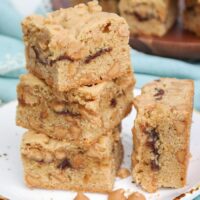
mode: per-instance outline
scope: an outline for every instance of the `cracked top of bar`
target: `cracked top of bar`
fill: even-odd
[[[191,112],[193,107],[194,86],[194,82],[191,80],[180,80],[172,78],[161,78],[163,79],[153,81],[153,82],[146,85],[142,88],[142,95],[136,97],[134,101],[134,103],[137,109],[142,110],[146,108],[153,108],[154,105],[163,105],[168,107],[172,109],[173,110],[184,112]]]
[[[62,55],[67,55],[69,60],[73,61],[78,60],[85,58],[91,54],[91,46],[88,46],[86,42],[91,39],[95,40],[94,41],[94,48],[98,48],[99,44],[98,37],[98,31],[96,31],[96,34],[89,31],[97,25],[102,25],[102,33],[106,33],[109,32],[109,29],[116,28],[116,26],[120,25],[118,28],[118,33],[120,37],[127,37],[129,34],[128,26],[124,19],[115,14],[111,13],[102,12],[102,8],[98,5],[97,1],[92,1],[87,4],[80,4],[74,7],[66,9],[61,9],[57,11],[51,13],[44,17],[43,16],[33,15],[28,17],[24,20],[22,24],[24,35],[25,44],[28,40],[27,38],[32,32],[32,35],[36,34],[38,39],[38,44],[45,52],[47,48],[50,52],[51,60],[55,60],[63,53]],[[106,41],[102,43],[103,46],[106,42]],[[95,45],[96,41],[98,44]],[[87,40],[85,40],[87,36]]]

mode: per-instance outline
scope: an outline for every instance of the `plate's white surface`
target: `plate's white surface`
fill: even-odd
[[[0,108],[0,195],[6,196],[12,200],[72,200],[76,194],[75,192],[59,191],[51,191],[34,189],[30,189],[25,186],[23,180],[23,175],[22,162],[21,164],[19,149],[20,151],[20,142],[22,135],[25,130],[15,126],[15,118],[16,106],[17,102],[12,102]],[[200,113],[194,112],[193,116],[193,120],[191,138],[191,149],[192,157],[190,161],[188,177],[188,184],[185,188],[176,190],[172,189],[163,189],[154,194],[148,194],[141,191],[141,188],[136,186],[135,184],[131,183],[131,177],[123,180],[116,178],[115,188],[123,188],[132,191],[137,191],[141,192],[145,194],[148,200],[171,200],[175,197],[187,191],[192,187],[200,183],[200,132],[199,134],[200,126]],[[135,112],[134,108],[132,112],[123,122],[123,129],[122,133],[123,141],[125,152],[125,156],[123,165],[130,168],[130,156],[132,149],[132,137],[131,130],[135,116]],[[87,196],[92,200],[106,200],[108,196],[97,194],[89,194],[88,192]],[[192,198],[197,196],[200,192],[198,191],[195,193],[186,197],[182,200],[191,200]]]

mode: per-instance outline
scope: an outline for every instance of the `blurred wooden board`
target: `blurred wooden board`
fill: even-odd
[[[160,56],[176,58],[181,59],[200,60],[200,37],[198,37],[194,34],[184,30],[181,24],[177,23],[172,29],[169,33],[162,37],[155,37],[145,36],[131,37],[130,41],[130,45],[135,49],[149,54],[159,55]]]

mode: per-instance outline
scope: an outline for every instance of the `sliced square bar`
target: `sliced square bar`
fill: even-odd
[[[133,94],[133,88],[135,81],[132,72],[131,72],[123,76],[110,81],[104,82],[94,85],[85,86],[65,92],[60,92],[52,90],[49,86],[32,74],[22,75],[17,89],[19,104],[17,110],[17,117],[16,121],[17,125],[22,126],[22,127],[46,134],[51,137],[57,139],[65,139],[86,147],[97,140],[102,134],[112,129],[120,123],[123,118],[130,112],[132,106]]]
[[[141,185],[143,189],[149,192],[154,192],[159,188],[163,187],[176,188],[184,187],[186,184],[187,170],[189,158],[190,130],[192,120],[193,104],[194,86],[192,80],[180,80],[167,78],[150,83],[143,87],[141,95],[136,97],[134,101],[134,104],[137,110],[137,115],[133,131],[133,138],[134,148],[132,157],[133,173],[133,178],[137,184]]]
[[[33,15],[25,19],[22,24],[26,49],[26,55],[27,69],[38,77],[45,80],[46,83],[52,87],[60,91],[65,91],[85,85],[93,84],[112,79],[122,75],[129,71],[131,66],[130,59],[130,48],[128,44],[129,38],[129,29],[127,24],[123,18],[113,13],[102,12],[100,7],[96,1],[92,1],[87,4],[82,4],[78,5],[73,8],[63,9],[51,13],[46,17]]]
[[[121,0],[120,3],[120,7],[119,5],[121,15],[125,18],[129,25],[130,26],[131,34],[136,35],[150,35],[161,36],[165,35],[168,31],[173,25],[176,19],[177,11],[177,1],[175,0],[131,0],[133,1],[127,0]]]
[[[40,134],[30,131],[24,134],[21,147],[22,161],[23,159],[25,181],[27,186],[35,188],[57,189],[68,190],[73,190],[93,192],[102,192],[102,193],[111,191],[114,183],[116,173],[121,163],[123,156],[123,149],[120,138],[120,127],[111,131],[99,138],[99,140],[87,150],[82,149],[77,146],[72,146],[71,143],[64,141],[56,141],[43,134]]]
[[[189,30],[189,31],[193,32],[197,35],[200,36],[200,1],[198,0],[185,0],[186,3],[184,15],[184,25],[185,29]]]

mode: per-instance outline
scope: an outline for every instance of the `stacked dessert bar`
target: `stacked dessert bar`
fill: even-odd
[[[115,14],[102,12],[98,3],[94,1],[87,4],[81,4],[74,7],[53,12],[46,17],[34,16],[27,17],[22,23],[26,50],[26,60],[29,73],[21,77],[17,90],[19,102],[17,112],[17,124],[28,129],[22,139],[21,151],[24,167],[26,184],[30,187],[53,189],[58,189],[106,192],[112,190],[116,171],[120,166],[123,156],[123,150],[120,138],[120,124],[123,118],[130,112],[132,105],[132,92],[135,82],[130,62],[129,35],[128,26],[124,19]]]

